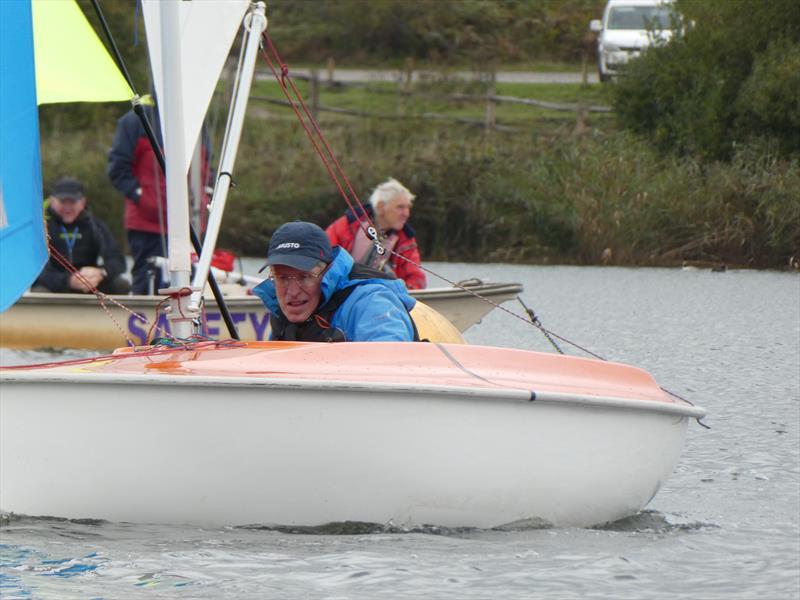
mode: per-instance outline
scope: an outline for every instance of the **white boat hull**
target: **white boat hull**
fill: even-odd
[[[630,399],[543,392],[532,402],[528,390],[420,384],[387,384],[333,380],[313,382],[265,377],[164,377],[160,375],[20,372],[4,373],[0,401],[0,510],[25,514],[124,521],[218,525],[274,524],[311,526],[350,520],[405,526],[422,525],[495,527],[521,521],[566,526],[588,526],[624,518],[645,506],[668,477],[680,455],[689,417],[703,415],[702,409]]]
[[[106,350],[125,345],[129,338],[135,345],[145,344],[153,322],[167,332],[172,332],[165,314],[156,315],[156,307],[164,298],[156,296],[111,296],[113,300],[125,306],[127,310],[110,301],[106,301],[106,312],[93,295],[73,294],[27,293],[12,307],[0,315],[0,347],[23,348],[61,347]],[[441,314],[462,332],[480,321],[495,306],[472,293],[456,288],[433,288],[428,290],[414,290],[411,294]],[[269,339],[269,314],[259,298],[245,295],[230,295],[225,300],[241,339],[259,341]],[[468,287],[496,304],[515,298],[522,290],[522,286],[514,283],[502,284],[486,284]],[[206,334],[212,337],[227,337],[228,332],[213,298],[206,298]],[[165,336],[157,329],[152,329],[153,337]],[[143,322],[135,314],[143,315],[148,322]]]

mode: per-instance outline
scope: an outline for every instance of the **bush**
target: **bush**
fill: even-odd
[[[780,141],[784,154],[796,153],[800,151],[800,42],[784,39],[771,43],[767,50],[756,58],[751,75],[745,82],[737,99],[738,129],[757,132]]]
[[[321,62],[332,56],[338,61],[360,63],[389,60],[398,64],[408,57],[443,64],[486,64],[494,62],[523,62],[540,59],[580,60],[589,20],[601,14],[605,0],[563,0],[559,2],[521,2],[514,0],[441,0],[429,1],[385,0],[370,3],[367,11],[363,0],[322,0],[299,2],[295,0],[276,0],[269,5],[271,34],[287,58]]]
[[[738,146],[731,160],[703,162],[659,153],[632,134],[595,135],[582,141],[573,138],[567,129],[538,134],[488,135],[481,129],[436,124],[420,128],[416,122],[366,121],[354,127],[352,120],[323,123],[325,134],[362,202],[366,202],[372,188],[390,175],[396,177],[417,194],[411,222],[416,229],[424,260],[598,264],[601,260],[619,264],[657,265],[678,264],[683,260],[703,260],[761,267],[781,267],[800,252],[800,168],[799,161],[783,159],[769,141]],[[243,255],[262,255],[271,232],[286,220],[307,219],[325,226],[348,208],[297,124],[280,118],[249,117],[234,172],[238,186],[229,195],[220,244]],[[104,172],[107,150],[113,131],[113,121],[103,130],[43,131],[43,169],[48,182],[63,173],[73,173],[87,182],[91,206],[122,238],[122,198],[109,184]]]
[[[733,3],[726,0],[678,0],[676,5],[686,26],[667,46],[653,48],[631,64],[615,88],[614,103],[622,126],[646,136],[663,149],[704,159],[732,159],[737,144],[747,143],[751,138],[768,136],[775,138],[784,156],[797,149],[797,123],[800,119],[796,49],[800,33],[800,4],[792,0],[739,0]]]

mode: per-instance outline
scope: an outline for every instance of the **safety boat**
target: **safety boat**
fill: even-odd
[[[226,163],[218,176],[204,248],[192,281],[188,239],[185,146],[198,135],[178,100],[182,94],[181,60],[198,55],[173,46],[190,30],[204,51],[225,22],[244,23],[242,79],[237,87],[246,99],[253,56],[266,24],[264,3],[143,2],[149,44],[160,39],[162,48],[150,48],[165,127],[171,289],[166,290],[173,336],[159,345],[121,349],[111,355],[42,365],[0,368],[0,510],[20,514],[152,523],[321,525],[329,522],[358,521],[401,526],[497,527],[530,525],[587,526],[613,521],[640,511],[667,480],[681,453],[689,419],[702,417],[705,411],[663,391],[650,375],[636,367],[589,359],[511,349],[439,342],[368,342],[320,343],[197,341],[192,335],[204,283],[232,166]],[[45,260],[29,4],[0,2],[0,52],[19,58],[0,77],[1,176],[6,227],[1,227],[0,311],[8,307],[34,279]],[[193,18],[205,14],[205,31]],[[5,249],[16,248],[13,262]]]
[[[102,308],[94,294],[64,294],[27,292],[0,316],[0,346],[17,349],[40,348],[76,348],[105,351],[130,343],[137,345],[147,344],[149,337],[158,337],[171,331],[167,314],[158,310],[164,297],[140,295],[108,296]],[[455,286],[410,290],[411,295],[438,312],[462,332],[477,324],[498,305],[515,298],[524,290],[522,284],[472,280]],[[269,313],[260,299],[248,293],[249,287],[235,283],[241,279],[239,273],[215,272],[231,316],[236,325],[240,340],[263,341],[269,338]],[[226,331],[217,301],[206,293],[202,334],[213,337],[226,336]]]

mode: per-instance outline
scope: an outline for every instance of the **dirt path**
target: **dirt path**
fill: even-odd
[[[532,83],[555,84],[580,84],[583,76],[578,72],[521,72],[497,72],[497,79],[498,83]],[[401,70],[376,70],[339,68],[335,70],[334,80],[345,83],[366,82],[384,82],[399,81],[403,75]],[[418,81],[434,77],[439,77],[441,73],[434,71],[414,71],[413,80]],[[456,78],[469,80],[479,78],[479,73],[470,71],[454,71],[450,75]],[[273,79],[270,71],[259,70],[256,76],[259,81]],[[310,70],[305,68],[292,69],[291,74],[307,77]],[[599,82],[595,71],[588,74],[588,82],[592,84]],[[320,77],[327,78],[327,71],[320,68]]]

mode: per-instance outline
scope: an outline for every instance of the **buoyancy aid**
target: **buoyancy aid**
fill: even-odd
[[[343,331],[330,325],[334,315],[338,309],[347,299],[357,286],[349,286],[334,293],[326,303],[320,307],[303,323],[291,323],[280,313],[273,313],[270,318],[272,331],[271,339],[287,341],[324,342],[340,342],[347,341]],[[351,280],[384,279],[397,279],[393,274],[387,273],[356,262],[347,276]],[[409,314],[414,333],[414,341],[420,341],[419,334],[413,319]]]

